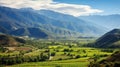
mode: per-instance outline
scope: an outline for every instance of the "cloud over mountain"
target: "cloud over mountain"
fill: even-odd
[[[0,4],[1,6],[5,6],[15,8],[29,8],[27,7],[32,8],[36,10],[44,9],[51,10],[62,13],[71,15],[75,16],[88,15],[90,14],[104,12],[101,10],[92,8],[91,6],[85,5],[81,5],[71,4],[63,3],[55,2],[52,0],[18,0],[20,1],[16,0],[0,0]]]

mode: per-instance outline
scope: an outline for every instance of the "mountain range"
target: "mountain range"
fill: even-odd
[[[2,33],[18,36],[26,36],[38,38],[42,38],[57,37],[72,37],[87,36],[91,36],[95,34],[96,36],[104,33],[106,31],[100,28],[102,27],[100,26],[90,22],[85,21],[73,16],[69,15],[63,14],[56,12],[48,10],[34,10],[29,8],[17,9],[11,8],[0,6],[0,32]]]
[[[108,29],[109,30],[115,29],[116,28],[120,28],[120,15],[118,14],[114,14],[110,15],[96,15],[84,16],[80,16],[79,18],[87,21],[92,22],[99,25],[104,27]]]
[[[81,33],[86,34],[87,32],[87,35],[89,31],[89,35],[92,34],[97,34],[95,35],[100,34],[106,31],[106,30],[105,26],[103,29],[102,26],[95,24],[91,22],[89,22],[85,20],[80,19],[76,17],[70,15],[64,14],[59,13],[54,11],[48,10],[38,10],[40,11],[36,11],[40,14],[46,16],[53,19],[55,18],[57,20],[63,21],[65,25],[65,28],[75,31],[77,31]]]

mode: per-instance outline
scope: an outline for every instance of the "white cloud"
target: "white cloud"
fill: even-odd
[[[55,2],[52,0],[18,0],[20,1],[16,0],[0,0],[0,5],[14,8],[25,8],[30,7],[36,10],[44,9],[51,10],[62,13],[71,15],[75,16],[88,15],[96,13],[104,12],[103,11],[98,9],[94,9],[91,7],[87,5],[78,5],[74,4],[60,3]]]

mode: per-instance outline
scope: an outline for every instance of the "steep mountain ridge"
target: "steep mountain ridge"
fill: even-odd
[[[113,29],[113,30],[105,34],[96,40],[95,45],[97,47],[106,48],[110,48],[108,47],[113,48],[119,48],[120,46],[120,44],[116,45],[115,44],[120,41],[120,29]]]
[[[43,14],[39,14],[41,13],[34,10],[30,9],[27,10],[10,8],[6,7],[0,6],[0,30],[3,34],[4,33],[15,35],[19,35],[18,34],[16,31],[17,29],[17,31],[21,29],[24,29],[23,32],[26,28],[27,30],[28,31],[28,28],[35,28],[40,29],[38,30],[45,33],[48,37],[52,35],[53,34],[55,35],[53,36],[65,37],[69,37],[73,36],[77,37],[78,35],[78,37],[83,35],[86,36],[91,36],[95,34],[96,36],[103,33],[105,31],[99,28],[101,27],[98,27],[92,24],[93,23],[86,22],[75,17],[68,15],[58,13],[54,12],[52,13],[55,14],[56,18],[51,15],[51,17],[50,16],[46,16],[45,14],[41,12]],[[38,35],[32,34],[35,36],[30,35],[30,33],[31,31],[25,33],[23,33],[19,31],[19,34],[20,32],[22,36],[23,34],[31,37],[37,36],[35,37],[41,37],[41,35],[36,36]],[[64,17],[64,19],[59,18],[58,14],[62,16],[60,17]],[[38,34],[41,32],[36,32],[36,34]],[[54,18],[51,18],[52,16]],[[89,31],[89,35],[88,33]]]
[[[85,34],[89,32],[89,34],[97,34],[95,35],[100,34],[102,33],[103,34],[106,30],[102,28],[101,30],[101,26],[98,25],[90,22],[88,22],[84,20],[82,20],[76,17],[70,15],[64,14],[63,14],[49,10],[38,10],[40,11],[36,11],[40,14],[46,16],[53,19],[56,18],[54,19],[59,20],[65,22],[64,24],[65,28],[72,30],[77,31],[81,33]]]
[[[34,12],[28,11],[23,11],[15,9],[4,7],[0,7],[1,11],[0,9],[0,17],[1,15],[0,22],[0,30],[2,33],[6,33],[14,35],[18,35],[17,32],[14,31],[27,28],[34,28],[34,27],[39,29],[42,30],[39,28],[44,28],[46,24],[48,25],[47,28],[43,29],[45,30],[47,30],[49,32],[49,30],[46,29],[53,29],[53,27],[52,23],[54,23],[55,25],[56,22],[61,23],[60,21],[50,19],[44,16],[38,14]],[[73,33],[74,35],[75,31],[74,33],[72,31],[67,30],[67,29],[65,30],[61,28],[57,28],[58,32],[60,29],[62,33],[64,30],[64,32],[69,32],[71,33],[70,35],[71,36],[72,33]],[[53,36],[57,35],[57,34],[56,32],[52,32],[56,35]],[[62,35],[64,36],[63,34],[59,34],[59,36]],[[20,32],[18,33],[23,33],[23,30],[22,32],[18,31]],[[69,36],[69,35],[68,33],[66,33],[68,34],[64,33]],[[42,35],[37,36],[40,37]],[[49,33],[47,35],[49,36]],[[41,31],[44,32],[43,30]],[[24,34],[27,35],[29,34]],[[34,35],[36,36],[38,35]],[[53,31],[50,31],[51,32]]]

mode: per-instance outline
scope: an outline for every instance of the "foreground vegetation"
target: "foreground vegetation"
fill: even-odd
[[[79,40],[61,40],[56,40],[58,41],[50,40],[26,40],[28,41],[24,44],[20,44],[19,46],[11,47],[1,47],[0,58],[0,63],[2,66],[15,67],[86,67],[90,64],[88,63],[99,61],[107,57],[113,53],[114,52],[120,49],[104,49],[89,47],[85,47],[86,45],[87,44],[94,41],[94,40],[81,39]],[[3,50],[4,48],[4,52]]]
[[[100,61],[92,62],[89,64],[89,67],[120,67],[120,51],[117,51],[115,52],[111,55],[104,59]]]
[[[33,62],[29,63],[19,64],[11,66],[8,67],[87,67],[89,63],[89,62],[84,61],[87,60],[83,58],[81,59],[77,59],[67,60],[53,61],[39,62]]]

